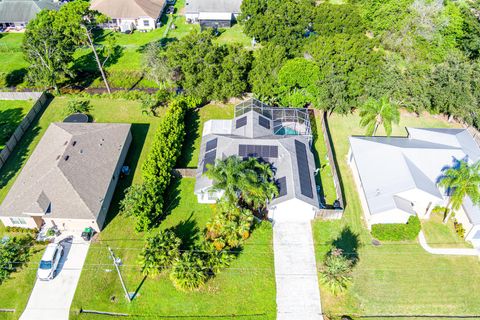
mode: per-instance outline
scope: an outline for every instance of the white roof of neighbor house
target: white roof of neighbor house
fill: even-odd
[[[113,19],[136,19],[142,17],[149,17],[156,20],[160,15],[165,5],[165,0],[92,0],[91,5],[91,10],[96,10]]]
[[[232,13],[230,12],[200,12],[198,18],[200,20],[215,20],[230,21],[232,18]]]
[[[298,199],[311,205],[315,208],[319,208],[319,203],[314,174],[316,168],[314,158],[309,146],[309,138],[302,135],[279,135],[274,133],[274,128],[278,130],[280,123],[269,119],[252,110],[242,114],[231,120],[210,120],[205,123],[203,133],[196,176],[195,193],[200,193],[210,188],[214,183],[204,175],[207,163],[213,163],[217,160],[226,158],[233,155],[244,158],[249,157],[257,157],[272,164],[275,172],[275,178],[281,194],[270,202],[269,207],[293,199]],[[264,126],[260,125],[261,120]]]
[[[404,202],[398,201],[398,195],[403,192],[411,190],[421,190],[434,199],[444,199],[437,186],[438,180],[441,175],[442,169],[453,164],[454,159],[467,159],[472,162],[480,160],[480,149],[466,129],[437,129],[407,128],[408,137],[374,137],[354,136],[350,137],[351,150],[356,164],[369,209],[371,214],[380,214],[389,210],[398,209],[412,214],[411,206],[406,206]],[[480,222],[480,209],[472,205],[469,209],[467,200],[464,207],[473,220]]]
[[[15,181],[9,192],[0,206],[0,216],[15,217],[25,215],[47,215],[52,218],[89,219],[95,219],[101,210],[105,194],[112,181],[113,175],[122,151],[127,142],[130,131],[130,124],[84,123],[53,123],[48,128],[32,154]]]
[[[206,13],[216,13],[214,12],[223,13],[236,14],[240,13],[240,9],[242,0],[187,0],[185,7],[185,13],[190,14],[198,14],[203,12]]]

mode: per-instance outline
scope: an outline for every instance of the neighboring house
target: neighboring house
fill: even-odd
[[[230,27],[237,18],[240,13],[240,9],[242,1],[240,0],[186,0],[185,15],[187,22],[194,23],[200,23],[201,28],[208,27]]]
[[[0,0],[0,27],[4,28],[11,27],[22,29],[27,25],[30,20],[34,19],[38,12],[44,9],[55,10],[59,10],[59,3],[55,1],[47,0]]]
[[[118,28],[123,32],[136,29],[141,30],[152,30],[156,28],[161,16],[166,3],[166,0],[92,0],[91,5],[91,10],[96,10],[112,19],[101,27],[108,28]]]
[[[279,195],[268,204],[268,216],[275,220],[308,221],[314,218],[319,206],[319,201],[314,174],[316,168],[314,158],[310,148],[312,138],[308,110],[304,109],[282,108],[275,108],[269,107],[254,99],[251,99],[235,107],[235,116],[233,120],[209,120],[204,125],[196,177],[195,192],[200,203],[213,203],[223,195],[222,191],[217,192],[212,189],[213,181],[207,178],[204,174],[207,169],[207,164],[214,164],[216,160],[222,160],[232,155],[244,158],[252,157],[259,158],[272,164],[277,185],[279,189]]]
[[[84,123],[53,123],[48,128],[32,154],[23,168],[0,207],[0,219],[5,226],[11,226],[33,228],[56,226],[61,230],[82,230],[86,227],[92,227],[97,231],[101,230],[131,141],[130,124]]]
[[[433,208],[438,205],[445,206],[448,201],[444,190],[437,185],[443,169],[453,165],[454,159],[461,160],[466,158],[470,162],[474,162],[480,159],[480,148],[466,129],[437,129],[407,128],[408,137],[376,137],[354,136],[350,137],[350,147],[349,160],[361,198],[366,220],[369,227],[374,224],[385,223],[406,223],[410,216],[417,215],[421,218],[428,218]],[[456,219],[462,224],[466,231],[466,239],[472,241],[480,241],[480,207],[472,205],[471,200],[467,197],[464,201],[463,207],[455,215]]]

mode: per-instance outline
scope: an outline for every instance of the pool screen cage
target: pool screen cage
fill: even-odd
[[[271,107],[256,99],[251,98],[235,106],[235,118],[247,113],[252,110],[267,118],[272,121],[274,134],[279,135],[301,135],[306,137],[311,145],[312,141],[312,136],[309,112],[307,108],[293,108]]]

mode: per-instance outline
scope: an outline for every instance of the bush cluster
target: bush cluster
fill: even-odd
[[[172,170],[181,151],[185,133],[185,128],[184,119],[186,110],[192,101],[184,97],[180,97],[170,102],[168,109],[161,122],[154,137],[151,149],[142,167],[144,182],[140,185],[133,185],[127,189],[125,197],[121,202],[121,211],[128,215],[132,215],[137,217],[136,231],[145,231],[149,230],[157,224],[163,215],[163,195],[171,180],[172,176]]]
[[[379,240],[386,241],[394,241],[411,240],[415,240],[421,228],[421,224],[419,218],[416,216],[411,216],[406,224],[376,224],[372,226],[372,236]]]
[[[9,226],[5,227],[5,229],[6,232],[19,233],[26,233],[31,234],[33,235],[38,233],[38,229],[36,228],[32,229],[28,228],[16,227]]]
[[[454,219],[453,224],[454,222],[454,228],[457,235],[463,239],[465,236],[465,229],[462,224],[463,223],[458,222],[457,219]]]

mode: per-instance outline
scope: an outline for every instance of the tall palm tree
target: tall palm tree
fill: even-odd
[[[383,126],[386,132],[387,136],[390,136],[392,132],[392,123],[398,124],[400,120],[400,114],[397,107],[389,102],[388,98],[384,96],[378,101],[374,99],[368,99],[365,103],[360,109],[360,118],[361,116],[360,125],[362,127],[366,127],[366,134],[374,136],[377,130],[380,125],[384,125]]]
[[[458,160],[453,167],[446,168],[443,172],[438,184],[446,189],[449,196],[445,217],[443,222],[446,223],[450,217],[452,212],[459,209],[463,203],[465,197],[468,196],[475,205],[480,204],[480,160],[471,165],[470,166],[466,160]]]

